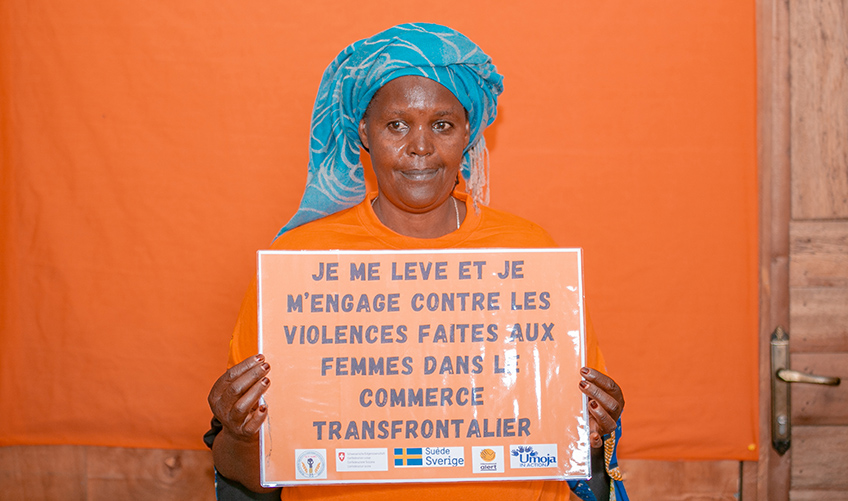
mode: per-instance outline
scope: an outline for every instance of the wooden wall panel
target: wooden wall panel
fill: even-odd
[[[791,368],[810,374],[840,377],[845,383],[838,386],[829,386],[805,384],[791,384],[792,414],[792,426],[813,424],[820,425],[848,425],[848,353],[829,353],[827,354],[793,354],[791,358]],[[842,455],[848,464],[848,451]]]
[[[848,288],[793,288],[790,293],[790,314],[792,329],[791,335],[792,339],[790,346],[793,353],[808,352],[848,352]]]
[[[791,222],[790,227],[790,287],[831,287],[848,288],[848,221],[811,221],[807,222]]]
[[[791,492],[790,501],[848,501],[848,493],[841,490],[807,490],[799,491],[795,490]]]
[[[95,501],[107,501],[119,499],[147,500],[156,501],[165,499],[196,500],[200,501],[214,499],[214,476],[211,455],[208,451],[153,450],[98,447],[88,447],[87,468],[88,500]]]
[[[621,460],[620,464],[625,476],[625,483],[630,499],[634,500],[669,501],[685,500],[689,501],[704,500],[716,501],[723,500],[738,500],[740,480],[740,463],[736,461],[663,461],[641,460]]]
[[[757,461],[744,461],[741,463],[740,494],[738,498],[741,501],[755,501],[758,497],[759,486],[758,471],[759,465]]]
[[[848,427],[838,426],[798,426],[793,428],[792,446],[793,454],[791,473],[792,490],[806,491],[825,490],[848,493],[848,480],[846,458],[846,451],[848,451]],[[816,499],[829,499],[823,496]]]
[[[791,113],[792,117],[791,158],[793,172],[792,219],[848,218],[848,62],[848,2],[837,0],[792,0],[790,6],[791,72]]]
[[[12,500],[44,501],[57,500],[82,501],[86,499],[85,448],[76,446],[16,446],[0,448],[0,498]]]
[[[38,501],[70,500],[75,501],[137,500],[174,501],[182,500],[215,501],[211,453],[207,451],[193,451],[72,446],[15,446],[0,448],[0,499]]]

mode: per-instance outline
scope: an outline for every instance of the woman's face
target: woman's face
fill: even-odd
[[[452,93],[439,83],[424,77],[404,76],[390,81],[375,94],[359,126],[359,132],[362,143],[369,150],[380,193],[394,207],[408,213],[426,213],[443,204],[453,190],[461,164],[463,151],[469,142],[470,132],[465,110]]]

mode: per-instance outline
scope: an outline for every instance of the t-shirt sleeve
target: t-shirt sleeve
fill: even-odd
[[[241,306],[230,342],[228,360],[228,368],[237,364],[247,358],[258,353],[258,339],[257,334],[258,330],[257,309],[257,289],[256,280],[254,277],[245,295]]]
[[[587,310],[586,315],[586,343],[587,365],[589,367],[600,371],[606,374],[607,370],[604,358],[599,345],[590,316]]]

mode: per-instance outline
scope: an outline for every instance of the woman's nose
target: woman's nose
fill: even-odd
[[[420,126],[412,129],[409,136],[408,149],[408,153],[412,155],[422,156],[426,156],[432,153],[433,149],[433,146],[428,127]]]

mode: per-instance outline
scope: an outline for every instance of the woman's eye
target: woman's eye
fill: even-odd
[[[405,124],[401,121],[393,121],[388,123],[388,128],[395,131],[402,130],[405,128]]]
[[[439,121],[441,122],[437,122],[433,125],[433,129],[437,131],[444,131],[449,130],[452,126],[451,122]]]

